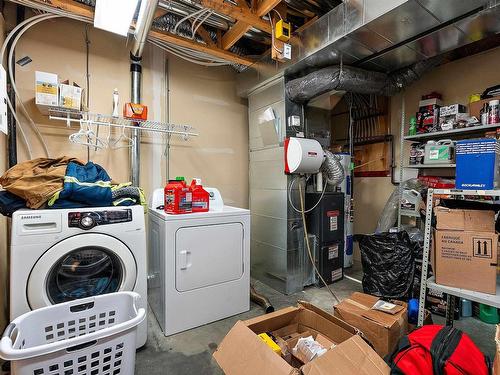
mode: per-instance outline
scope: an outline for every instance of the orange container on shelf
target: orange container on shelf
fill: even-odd
[[[193,179],[190,187],[192,194],[192,212],[209,212],[209,194],[203,187],[201,183],[201,179],[197,178]]]
[[[174,180],[170,180],[166,186],[164,190],[165,199],[164,208],[165,212],[169,214],[184,214],[193,212],[192,209],[192,194],[191,189],[186,183],[183,177],[178,177]]]
[[[125,103],[124,106],[123,113],[123,117],[131,119],[143,120],[147,120],[148,109],[147,106],[141,104],[129,103]]]

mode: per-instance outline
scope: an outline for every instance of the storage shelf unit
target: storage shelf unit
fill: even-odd
[[[406,166],[406,168],[415,169],[426,169],[445,168],[455,168],[456,166],[456,164],[443,164],[445,165],[439,164],[434,164],[436,165],[429,164],[425,165],[421,164],[419,165],[410,165]]]
[[[149,132],[161,133],[180,136],[186,140],[190,137],[198,136],[194,128],[188,125],[178,125],[153,121],[132,119],[120,117],[115,117],[108,115],[92,113],[84,111],[78,111],[57,107],[51,107],[48,111],[50,120],[56,120],[65,121],[68,127],[73,123],[81,124],[82,122],[96,125],[130,129]]]
[[[500,286],[497,286],[497,295],[490,295],[458,288],[450,287],[437,284],[433,278],[427,279],[429,260],[432,232],[431,224],[433,211],[433,202],[435,198],[441,198],[449,196],[461,199],[467,197],[467,201],[474,200],[470,197],[500,197],[500,190],[471,190],[449,189],[429,189],[427,198],[424,243],[422,268],[421,285],[419,300],[418,326],[422,326],[424,321],[425,313],[425,304],[427,287],[447,293],[453,296],[461,297],[488,305],[500,308]],[[446,322],[449,326],[453,324],[453,317],[454,303],[452,298],[448,298],[446,317]]]
[[[500,124],[490,124],[488,125],[481,125],[458,129],[454,129],[446,131],[442,131],[426,133],[418,134],[410,136],[404,136],[404,140],[410,141],[427,139],[438,138],[447,135],[457,135],[471,133],[475,133],[497,128],[500,127]]]
[[[493,295],[479,292],[471,291],[459,288],[452,287],[441,285],[436,283],[434,277],[432,277],[427,280],[427,286],[432,289],[458,297],[467,299],[476,302],[484,304],[498,308],[500,308],[500,283],[497,279],[497,291],[496,295]]]

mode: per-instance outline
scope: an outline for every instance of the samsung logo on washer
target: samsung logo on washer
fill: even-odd
[[[22,220],[29,220],[36,219],[40,219],[43,217],[40,215],[24,215],[19,218]]]

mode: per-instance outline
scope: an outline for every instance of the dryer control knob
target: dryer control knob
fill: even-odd
[[[93,218],[89,216],[85,216],[80,219],[80,227],[83,229],[90,229],[94,227],[96,223],[95,222]]]

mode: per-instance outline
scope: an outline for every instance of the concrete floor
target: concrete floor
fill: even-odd
[[[250,311],[236,316],[219,321],[169,337],[164,336],[153,314],[149,310],[148,321],[148,341],[145,347],[137,351],[136,364],[136,375],[144,375],[166,374],[171,375],[216,375],[223,374],[212,356],[218,345],[232,326],[239,320],[245,320],[262,314],[263,312],[260,306],[252,303]],[[306,300],[332,313],[333,298],[325,288],[319,288],[311,287],[302,292],[287,296],[280,293],[262,283],[255,281],[256,290],[265,294],[277,309],[296,304],[297,300]],[[456,322],[455,326],[467,332],[485,354],[493,358],[495,352],[494,333],[494,325],[488,325],[474,318],[468,318]],[[356,291],[362,291],[361,284],[346,278],[332,286],[334,290],[340,299],[345,299],[352,293]],[[348,275],[361,280],[362,274],[359,266],[347,271]],[[436,316],[433,322],[444,325],[444,319]]]

